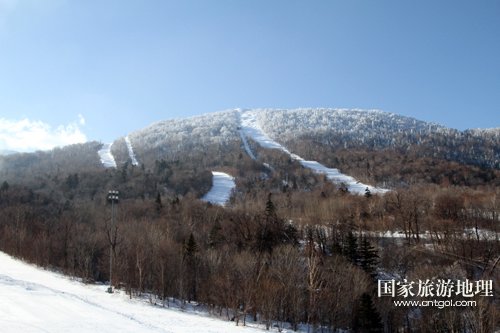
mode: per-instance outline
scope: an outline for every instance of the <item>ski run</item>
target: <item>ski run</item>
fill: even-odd
[[[110,144],[104,144],[103,146],[98,152],[101,162],[105,168],[116,168],[117,166],[116,162],[111,152],[111,147],[113,143],[108,143]]]
[[[86,332],[114,333],[133,332],[175,332],[179,333],[190,332],[236,332],[247,333],[264,331],[257,328],[236,326],[234,322],[226,321],[210,317],[205,312],[184,311],[179,308],[165,308],[160,305],[154,306],[147,300],[135,298],[131,299],[121,291],[110,294],[106,293],[107,286],[103,285],[85,284],[57,273],[41,269],[13,258],[0,251],[0,331],[8,333],[59,332],[71,332],[75,333]]]
[[[292,159],[297,161],[304,167],[312,170],[317,173],[325,174],[329,180],[337,184],[345,184],[350,192],[358,194],[365,194],[367,188],[372,194],[379,193],[383,194],[388,191],[388,190],[361,183],[354,178],[350,176],[340,173],[338,169],[333,168],[329,168],[316,161],[309,161],[304,159],[297,155],[292,153],[286,148],[266,135],[259,124],[256,115],[255,111],[240,111],[240,117],[241,121],[240,130],[245,149],[251,158],[255,159],[254,153],[252,153],[244,136],[249,137],[264,148],[271,149],[278,149],[289,155]]]
[[[222,172],[212,171],[213,179],[213,183],[212,187],[208,193],[206,193],[202,200],[214,204],[224,206],[228,202],[233,190],[235,187],[234,177],[233,177],[226,173]]]
[[[131,160],[133,166],[138,166],[139,164],[134,153],[133,149],[129,136],[125,136],[125,141],[127,148],[129,156]]]

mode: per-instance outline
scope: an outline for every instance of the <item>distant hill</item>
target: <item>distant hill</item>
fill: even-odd
[[[17,151],[9,150],[0,150],[0,155],[6,156],[4,155],[10,155],[18,153]]]

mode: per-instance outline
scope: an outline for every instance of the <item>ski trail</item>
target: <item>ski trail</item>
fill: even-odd
[[[129,135],[125,136],[125,141],[128,151],[129,156],[132,162],[132,165],[136,166],[140,165],[139,164],[134,153],[133,149],[129,136],[127,136]]]
[[[17,260],[0,251],[0,332],[70,332],[81,333],[96,332],[111,333],[134,332],[169,333],[174,332],[179,333],[198,332],[202,333],[225,332],[231,333],[244,332],[264,332],[256,328],[244,327],[236,327],[233,322],[224,321],[204,315],[168,309],[152,305],[147,301],[139,299],[130,299],[123,291],[117,290],[112,294],[105,293],[107,285],[87,285],[60,274],[44,270]]]
[[[244,147],[244,148],[246,152],[249,156],[251,159],[256,160],[256,156],[254,155],[242,130],[240,129],[239,131],[240,137],[243,143]]]
[[[240,124],[238,128],[238,132],[243,143],[244,149],[251,159],[255,160],[257,159],[253,152],[252,151],[249,145],[243,130],[241,126],[242,122],[241,118],[242,114],[242,113],[241,109],[236,109],[238,117],[238,123]]]
[[[115,168],[117,167],[116,162],[111,152],[111,147],[113,143],[108,143],[110,144],[104,144],[102,148],[98,152],[102,165],[107,168],[111,168],[111,167]]]
[[[222,172],[212,171],[213,179],[213,183],[212,187],[209,192],[204,195],[202,199],[204,201],[210,202],[210,203],[223,206],[228,202],[232,192],[235,187],[234,177],[233,177],[226,173]]]
[[[345,184],[350,192],[362,195],[365,194],[367,189],[372,193],[386,193],[388,190],[361,183],[352,177],[341,173],[338,169],[333,168],[329,168],[316,161],[309,161],[304,159],[297,155],[292,153],[286,148],[266,135],[260,126],[254,111],[240,111],[241,130],[240,131],[241,135],[250,137],[262,146],[262,147],[270,149],[278,149],[289,155],[292,159],[297,161],[304,167],[312,170],[317,173],[324,174],[331,181],[337,184]]]

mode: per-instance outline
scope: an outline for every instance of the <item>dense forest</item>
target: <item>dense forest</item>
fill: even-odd
[[[281,151],[264,149],[250,141],[258,160],[247,157],[238,140],[206,144],[202,149],[182,148],[183,153],[163,154],[158,150],[138,151],[142,164],[134,167],[127,156],[125,140],[117,141],[112,149],[119,165],[115,168],[102,168],[95,152],[102,144],[91,143],[43,152],[2,157],[0,176],[0,249],[28,261],[92,282],[110,281],[109,261],[113,259],[112,285],[134,295],[149,295],[151,302],[168,307],[170,302],[193,303],[218,316],[243,326],[248,318],[263,323],[267,329],[299,328],[306,324],[312,331],[396,332],[492,332],[499,327],[498,294],[495,289],[492,298],[475,294],[476,307],[395,307],[392,301],[377,294],[378,280],[492,280],[495,288],[499,282],[499,244],[500,193],[498,168],[451,159],[447,154],[427,156],[425,146],[413,146],[405,151],[389,147],[378,148],[362,146],[347,150],[343,145],[335,146],[315,137],[305,137],[288,143],[294,151],[347,172],[366,182],[389,187],[390,191],[383,195],[352,195],[340,184],[333,184],[324,177],[304,168]],[[198,199],[211,188],[211,170],[221,170],[235,176],[237,185],[230,202],[225,207],[215,206]],[[109,190],[120,191],[114,221],[107,195]]]

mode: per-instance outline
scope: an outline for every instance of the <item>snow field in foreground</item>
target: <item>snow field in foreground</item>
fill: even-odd
[[[112,294],[106,293],[107,285],[87,285],[56,273],[44,270],[15,259],[0,251],[0,331],[8,333],[55,332],[101,332],[106,333],[113,332],[203,332],[263,332],[255,328],[237,326],[233,323],[197,314],[192,314],[151,305],[140,300],[132,299],[120,292]]]

